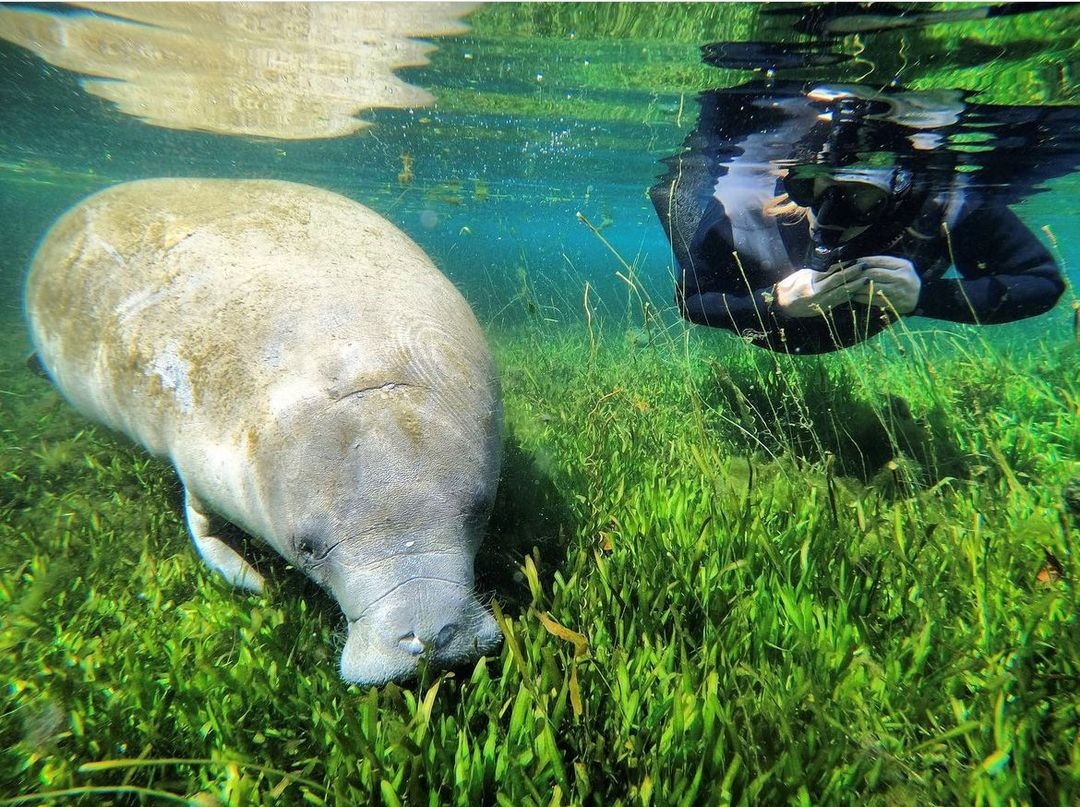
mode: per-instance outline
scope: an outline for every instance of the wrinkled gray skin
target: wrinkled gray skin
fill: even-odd
[[[422,654],[438,667],[469,661],[499,646],[500,631],[473,593],[475,555],[495,492],[499,465],[501,414],[496,374],[482,332],[463,298],[415,244],[382,217],[346,198],[309,186],[271,181],[161,179],[122,184],[94,195],[63,216],[52,228],[36,254],[26,287],[26,311],[37,353],[62,393],[80,411],[172,461],[185,487],[188,530],[203,559],[236,585],[261,591],[264,580],[247,561],[215,535],[215,519],[226,519],[263,540],[333,594],[349,621],[340,674],[348,680],[372,685],[413,675]]]

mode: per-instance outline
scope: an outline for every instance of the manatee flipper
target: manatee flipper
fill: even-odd
[[[264,587],[264,578],[253,566],[223,540],[211,534],[211,519],[202,504],[189,489],[185,487],[185,511],[189,533],[198,552],[206,564],[219,573],[232,585],[260,594]]]
[[[38,353],[34,352],[26,359],[26,367],[37,376],[46,379],[50,379],[49,374]]]

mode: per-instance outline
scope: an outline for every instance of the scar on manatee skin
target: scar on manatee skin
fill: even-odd
[[[360,388],[344,394],[334,399],[336,403],[351,398],[360,398],[374,392],[392,392],[400,389],[411,388],[419,388],[421,386],[404,382],[388,382],[383,384]]]

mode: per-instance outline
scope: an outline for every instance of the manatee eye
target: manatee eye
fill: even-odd
[[[295,539],[295,546],[297,557],[302,565],[313,565],[320,560],[320,546],[318,542],[312,538],[307,536],[300,536]]]

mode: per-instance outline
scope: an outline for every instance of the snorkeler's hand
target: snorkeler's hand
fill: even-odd
[[[854,301],[894,311],[901,315],[911,314],[917,306],[921,288],[921,281],[910,260],[889,256],[867,256],[857,260],[854,265],[859,271],[858,278],[848,283],[848,291]]]
[[[838,266],[834,269],[826,272],[819,272],[806,268],[798,270],[776,284],[775,291],[776,304],[790,317],[807,317],[818,316],[829,311],[836,305],[848,302],[852,299],[852,289],[849,285],[857,283],[861,271],[852,265],[845,267]]]

